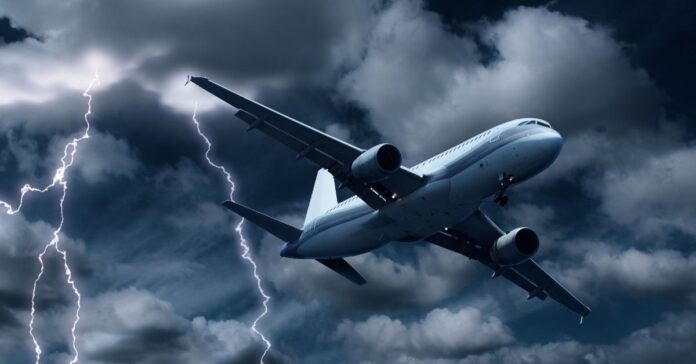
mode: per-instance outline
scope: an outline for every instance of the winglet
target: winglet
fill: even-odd
[[[204,77],[194,76],[189,75],[188,78],[187,83],[190,82],[192,82],[199,86],[203,87],[205,89],[202,84],[204,84],[206,81],[209,82],[207,78]]]
[[[191,80],[191,75],[187,75],[187,79],[184,85],[184,86],[188,85]]]

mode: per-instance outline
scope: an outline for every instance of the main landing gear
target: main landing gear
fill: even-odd
[[[508,203],[509,197],[505,193],[507,189],[513,182],[515,178],[513,175],[509,175],[504,173],[500,179],[499,189],[494,195],[494,202],[499,204],[502,208]]]

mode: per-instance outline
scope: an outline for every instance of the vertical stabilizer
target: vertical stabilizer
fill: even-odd
[[[305,226],[315,218],[322,215],[337,204],[337,198],[334,180],[332,175],[326,169],[319,169],[316,178],[308,209],[306,215],[304,224]]]

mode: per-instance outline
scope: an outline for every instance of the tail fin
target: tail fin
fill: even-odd
[[[239,215],[257,225],[271,234],[286,242],[292,242],[297,241],[302,233],[302,230],[296,228],[266,215],[231,201],[224,201],[223,205]]]
[[[326,212],[337,204],[336,190],[333,177],[326,169],[320,169],[317,174],[313,190],[304,223],[305,226],[314,219]]]

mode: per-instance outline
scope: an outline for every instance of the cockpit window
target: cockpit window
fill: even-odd
[[[550,124],[540,120],[536,120],[532,119],[533,120],[528,120],[520,122],[518,125],[519,126],[528,125],[532,125],[536,124],[549,128],[551,128]]]

